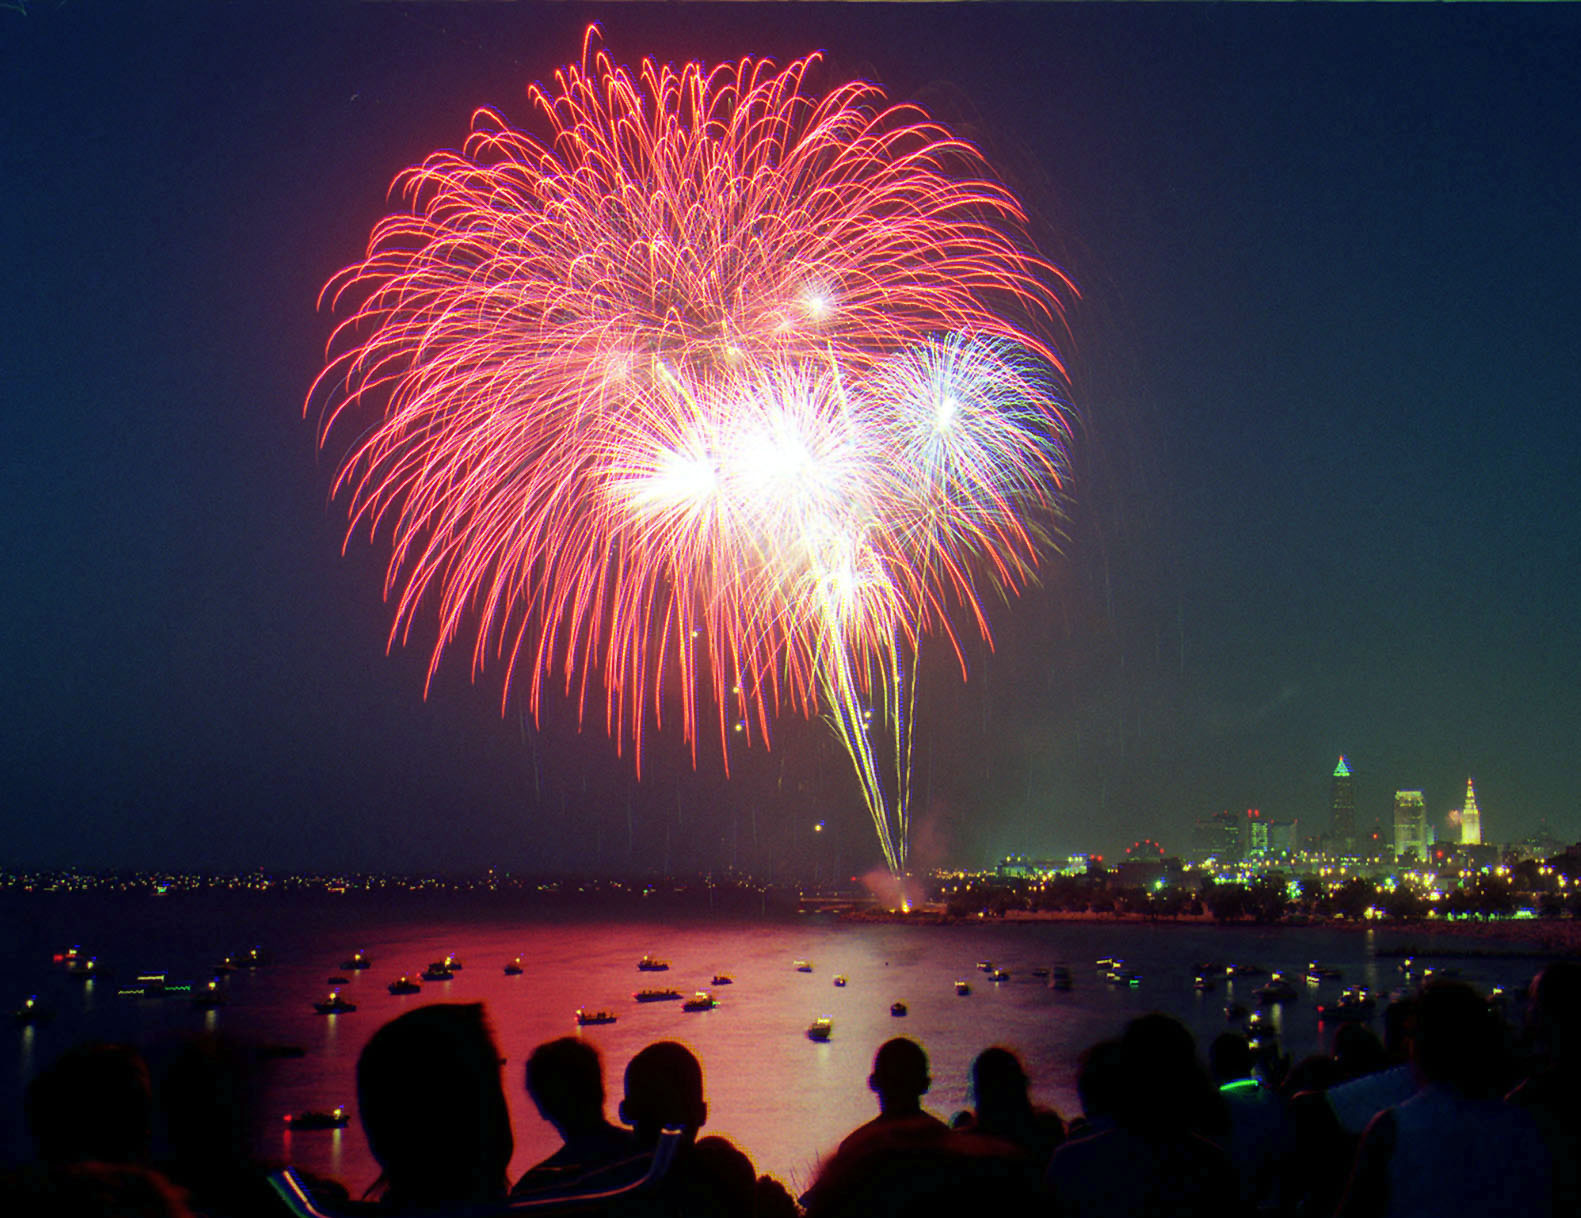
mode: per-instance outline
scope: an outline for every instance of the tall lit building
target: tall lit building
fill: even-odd
[[[1356,849],[1355,808],[1354,783],[1345,756],[1341,755],[1332,776],[1330,799],[1331,821],[1330,834],[1331,840],[1330,853],[1343,857],[1355,856]]]
[[[1472,779],[1468,777],[1465,800],[1460,815],[1461,845],[1480,845],[1482,841],[1480,825],[1480,812],[1477,802]]]
[[[1245,837],[1242,817],[1225,809],[1208,817],[1197,817],[1193,831],[1193,847],[1198,859],[1214,858],[1222,863],[1242,860],[1245,856]]]
[[[1269,852],[1269,832],[1270,822],[1262,817],[1260,809],[1253,808],[1247,810],[1245,849],[1247,858],[1264,858]]]
[[[1427,851],[1425,802],[1422,792],[1418,790],[1397,790],[1394,799],[1394,822],[1395,854],[1398,860],[1425,860]]]

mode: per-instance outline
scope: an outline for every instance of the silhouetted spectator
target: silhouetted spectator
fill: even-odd
[[[1236,1173],[1223,1150],[1193,1131],[1211,1121],[1218,1108],[1213,1089],[1197,1060],[1193,1037],[1183,1025],[1168,1016],[1153,1014],[1130,1021],[1121,1039],[1122,1086],[1116,1096],[1115,1127],[1065,1142],[1051,1158],[1046,1181],[1054,1214],[1079,1218],[1218,1218],[1243,1212]]]
[[[1417,1084],[1410,1062],[1411,1044],[1416,1017],[1416,998],[1404,997],[1389,1003],[1384,1014],[1384,1046],[1387,1063],[1383,1068],[1348,1082],[1329,1088],[1326,1094],[1328,1105],[1340,1127],[1354,1136],[1359,1136],[1376,1114],[1385,1108],[1404,1101],[1414,1094]]]
[[[1564,960],[1548,965],[1535,976],[1529,988],[1528,1029],[1537,1058],[1534,1071],[1509,1094],[1509,1101],[1529,1114],[1542,1134],[1553,1168],[1553,1213],[1563,1216],[1581,1215],[1581,1113],[1576,1097],[1581,1094],[1581,964]]]
[[[1007,1141],[1038,1166],[1040,1176],[1054,1150],[1065,1138],[1064,1122],[1055,1110],[1032,1105],[1028,1080],[1020,1061],[1011,1050],[996,1046],[983,1051],[974,1059],[971,1069],[971,1090],[976,1107],[954,1128]]]
[[[374,1158],[381,1166],[382,1204],[392,1208],[427,1208],[456,1202],[487,1203],[505,1197],[513,1141],[501,1078],[501,1057],[481,1004],[434,1004],[410,1010],[378,1029],[363,1050],[356,1067],[360,1117]]]
[[[1290,1139],[1284,1105],[1277,1093],[1255,1074],[1256,1059],[1245,1033],[1225,1032],[1215,1038],[1209,1048],[1210,1075],[1218,1086],[1225,1124],[1212,1139],[1227,1152],[1240,1179],[1242,1200],[1250,1209],[1275,1209],[1280,1193],[1280,1172]]]
[[[1382,1063],[1370,1072],[1348,1079],[1334,1079],[1340,1067],[1329,1058],[1321,1067],[1316,1060],[1296,1078],[1291,1079],[1286,1090],[1291,1139],[1282,1177],[1286,1209],[1302,1218],[1331,1215],[1342,1197],[1362,1132],[1377,1112],[1411,1097],[1418,1084],[1408,1058],[1416,1013],[1416,997],[1407,996],[1388,1003],[1383,1018],[1385,1032]]]
[[[1368,1075],[1388,1067],[1390,1058],[1382,1042],[1366,1024],[1358,1022],[1343,1023],[1335,1034],[1332,1058],[1343,1080],[1346,1081]]]
[[[529,1057],[525,1070],[527,1090],[541,1116],[555,1127],[564,1143],[560,1149],[525,1173],[512,1190],[516,1195],[544,1188],[559,1187],[585,1173],[638,1155],[640,1146],[634,1133],[608,1121],[605,1115],[605,1091],[602,1062],[595,1047],[574,1037],[563,1037],[538,1046]]]
[[[144,1162],[151,1146],[153,1102],[150,1077],[146,1061],[136,1049],[123,1044],[93,1043],[70,1048],[26,1087],[25,1104],[27,1120],[40,1160],[49,1163],[92,1161],[107,1163]]]
[[[1338,1213],[1343,1218],[1389,1218],[1466,1213],[1484,1217],[1547,1214],[1551,1201],[1551,1165],[1537,1127],[1526,1113],[1495,1098],[1502,1057],[1502,1034],[1483,997],[1462,982],[1435,979],[1424,985],[1417,1007],[1411,1059],[1422,1085],[1413,1097],[1378,1114],[1364,1132]]]
[[[881,1045],[875,1056],[867,1087],[877,1095],[880,1110],[879,1115],[856,1129],[842,1141],[839,1149],[858,1148],[863,1140],[873,1136],[916,1136],[924,1139],[937,1138],[947,1131],[947,1126],[938,1118],[922,1109],[921,1098],[932,1088],[926,1052],[910,1038],[896,1037]]]
[[[882,1044],[875,1056],[867,1087],[878,1097],[880,1113],[844,1138],[833,1155],[821,1164],[817,1177],[801,1199],[809,1218],[831,1218],[861,1215],[910,1214],[926,1202],[939,1200],[937,1175],[949,1152],[946,1143],[952,1133],[945,1123],[922,1108],[921,1098],[932,1087],[927,1055],[917,1042],[900,1036]]]
[[[708,1115],[701,1064],[693,1053],[679,1042],[665,1041],[649,1045],[632,1058],[625,1071],[621,1118],[632,1127],[639,1147],[652,1151],[665,1127],[681,1128],[682,1144],[669,1171],[653,1197],[640,1198],[636,1207],[643,1212],[657,1207],[662,1213],[680,1218],[753,1218],[759,1184],[750,1158],[723,1137],[698,1138]]]
[[[1079,1057],[1076,1084],[1082,1115],[1072,1121],[1066,1132],[1070,1139],[1113,1127],[1124,1086],[1121,1046],[1119,1040],[1105,1040],[1088,1047]]]

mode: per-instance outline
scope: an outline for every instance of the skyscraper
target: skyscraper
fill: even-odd
[[[1468,776],[1465,800],[1460,816],[1461,844],[1468,845],[1480,845],[1482,840],[1480,826],[1480,813],[1477,802],[1472,779]]]
[[[1353,857],[1356,852],[1356,845],[1354,784],[1345,756],[1341,754],[1332,776],[1330,800],[1331,818],[1331,838],[1330,853],[1343,857]]]
[[[1396,858],[1402,861],[1409,859],[1420,861],[1426,859],[1426,825],[1425,802],[1422,792],[1418,790],[1397,790],[1394,799],[1394,829]]]

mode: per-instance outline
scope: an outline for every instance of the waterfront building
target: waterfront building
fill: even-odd
[[[1465,800],[1460,813],[1460,843],[1466,845],[1479,845],[1482,841],[1480,822],[1480,815],[1472,778],[1468,777]]]
[[[1340,857],[1353,857],[1356,852],[1355,802],[1354,781],[1345,756],[1341,754],[1331,777],[1330,794],[1330,853]]]
[[[1397,790],[1394,799],[1394,822],[1395,856],[1400,861],[1424,861],[1427,857],[1427,846],[1425,801],[1421,790]]]

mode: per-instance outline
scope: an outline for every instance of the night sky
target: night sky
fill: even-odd
[[[1486,838],[1581,837],[1581,645],[1577,632],[1581,233],[1577,217],[1581,6],[562,5],[0,1],[0,836],[0,864],[406,869],[866,868],[879,856],[847,762],[822,724],[782,720],[772,748],[733,755],[729,781],[705,748],[695,772],[677,735],[651,739],[640,785],[597,721],[578,734],[572,707],[556,702],[536,727],[458,654],[422,699],[428,638],[387,656],[382,542],[340,551],[345,517],[302,407],[332,322],[315,301],[327,277],[359,255],[394,175],[436,148],[459,145],[480,104],[530,125],[524,86],[576,57],[590,19],[620,61],[827,53],[830,81],[863,75],[928,108],[979,144],[1029,208],[1039,245],[1081,285],[1065,347],[1080,421],[1066,539],[1034,592],[994,609],[997,651],[974,650],[967,684],[944,662],[925,665],[916,735],[916,861],[984,864],[1007,852],[1115,851],[1144,835],[1183,851],[1195,816],[1233,807],[1326,829],[1328,776],[1343,751],[1356,774],[1358,821],[1385,816],[1396,788],[1420,788],[1440,822],[1475,776]]]

